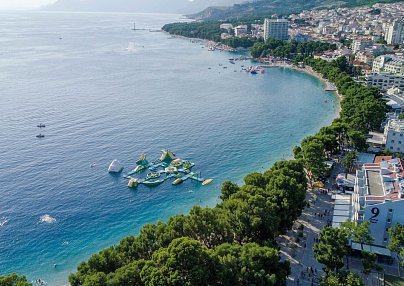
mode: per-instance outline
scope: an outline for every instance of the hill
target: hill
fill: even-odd
[[[403,0],[342,0],[338,1],[328,0],[253,0],[253,1],[240,4],[236,4],[230,7],[209,7],[201,12],[194,14],[188,15],[188,17],[198,20],[222,20],[264,17],[268,17],[272,14],[278,14],[282,15],[301,12],[302,10],[341,7],[352,7],[370,5],[377,3],[387,3],[400,2]]]

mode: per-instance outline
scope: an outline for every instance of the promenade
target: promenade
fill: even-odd
[[[309,286],[320,285],[319,281],[320,277],[323,273],[323,265],[317,262],[313,250],[313,246],[318,238],[319,233],[324,226],[331,224],[333,213],[333,207],[334,203],[331,198],[331,194],[320,190],[311,190],[306,193],[306,200],[311,205],[303,210],[302,214],[288,233],[277,238],[278,245],[280,246],[281,260],[289,260],[291,268],[291,274],[288,278],[287,285],[292,286]],[[347,256],[349,270],[354,272],[360,275],[365,285],[377,286],[382,285],[382,280],[383,275],[380,276],[377,272],[373,272],[369,275],[365,275],[362,271],[363,269],[360,257]],[[325,188],[332,191],[336,175],[345,171],[341,164],[335,164],[330,178],[326,183]],[[377,264],[383,268],[385,274],[396,276],[404,273],[398,273],[398,263],[396,259],[392,265],[384,264]],[[300,229],[303,224],[303,230]]]

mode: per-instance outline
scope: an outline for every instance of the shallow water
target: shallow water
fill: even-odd
[[[178,15],[70,13],[5,13],[0,16],[0,150],[0,274],[15,272],[27,275],[31,281],[40,278],[52,285],[66,285],[68,273],[75,270],[79,262],[105,247],[117,242],[126,235],[135,234],[143,224],[167,219],[171,215],[187,212],[195,204],[213,206],[217,201],[221,183],[228,178],[240,183],[245,173],[267,169],[274,161],[290,157],[292,148],[307,135],[330,123],[336,115],[338,103],[334,94],[325,92],[321,81],[303,73],[279,68],[254,76],[241,71],[241,66],[250,62],[237,62],[234,66],[227,61],[233,54],[208,51],[200,45],[183,39],[172,39],[168,34],[130,30],[135,20],[137,27],[158,28],[164,24],[178,20]],[[126,180],[106,173],[108,165],[115,157],[125,166],[124,173],[132,169],[139,154],[146,151],[150,159],[158,158],[163,148],[171,148],[179,157],[189,159],[196,163],[193,171],[200,171],[203,177],[214,179],[213,183],[204,187],[190,181],[174,187],[168,181],[153,189],[141,186],[137,191],[126,188]],[[40,130],[35,126],[45,122],[46,128]],[[39,139],[35,137],[41,131],[46,137]]]

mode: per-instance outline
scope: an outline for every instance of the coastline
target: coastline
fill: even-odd
[[[326,79],[319,73],[313,70],[311,67],[307,66],[301,67],[295,66],[291,64],[283,62],[279,62],[275,63],[271,63],[270,65],[263,65],[263,67],[268,68],[285,68],[303,72],[317,78],[318,79],[323,83],[324,87],[330,87],[333,89],[331,90],[325,90],[328,91],[333,92],[337,97],[339,102],[339,106],[338,115],[341,111],[341,102],[343,98],[341,94],[339,93],[337,88],[330,82]]]

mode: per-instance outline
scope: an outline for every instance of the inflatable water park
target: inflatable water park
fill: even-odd
[[[194,163],[188,160],[184,160],[180,158],[176,158],[174,153],[168,149],[161,151],[162,153],[160,158],[151,162],[148,161],[146,154],[142,154],[136,162],[136,167],[132,169],[129,173],[123,176],[124,178],[128,179],[128,188],[136,188],[141,184],[151,188],[159,185],[168,180],[172,180],[172,185],[178,185],[187,180],[191,180],[202,183],[202,185],[207,185],[212,182],[213,179],[203,179],[200,174],[191,170],[195,165]],[[111,173],[120,173],[124,168],[118,160],[113,160],[110,165],[108,171]],[[139,176],[143,175],[143,178],[135,177],[135,175]]]

